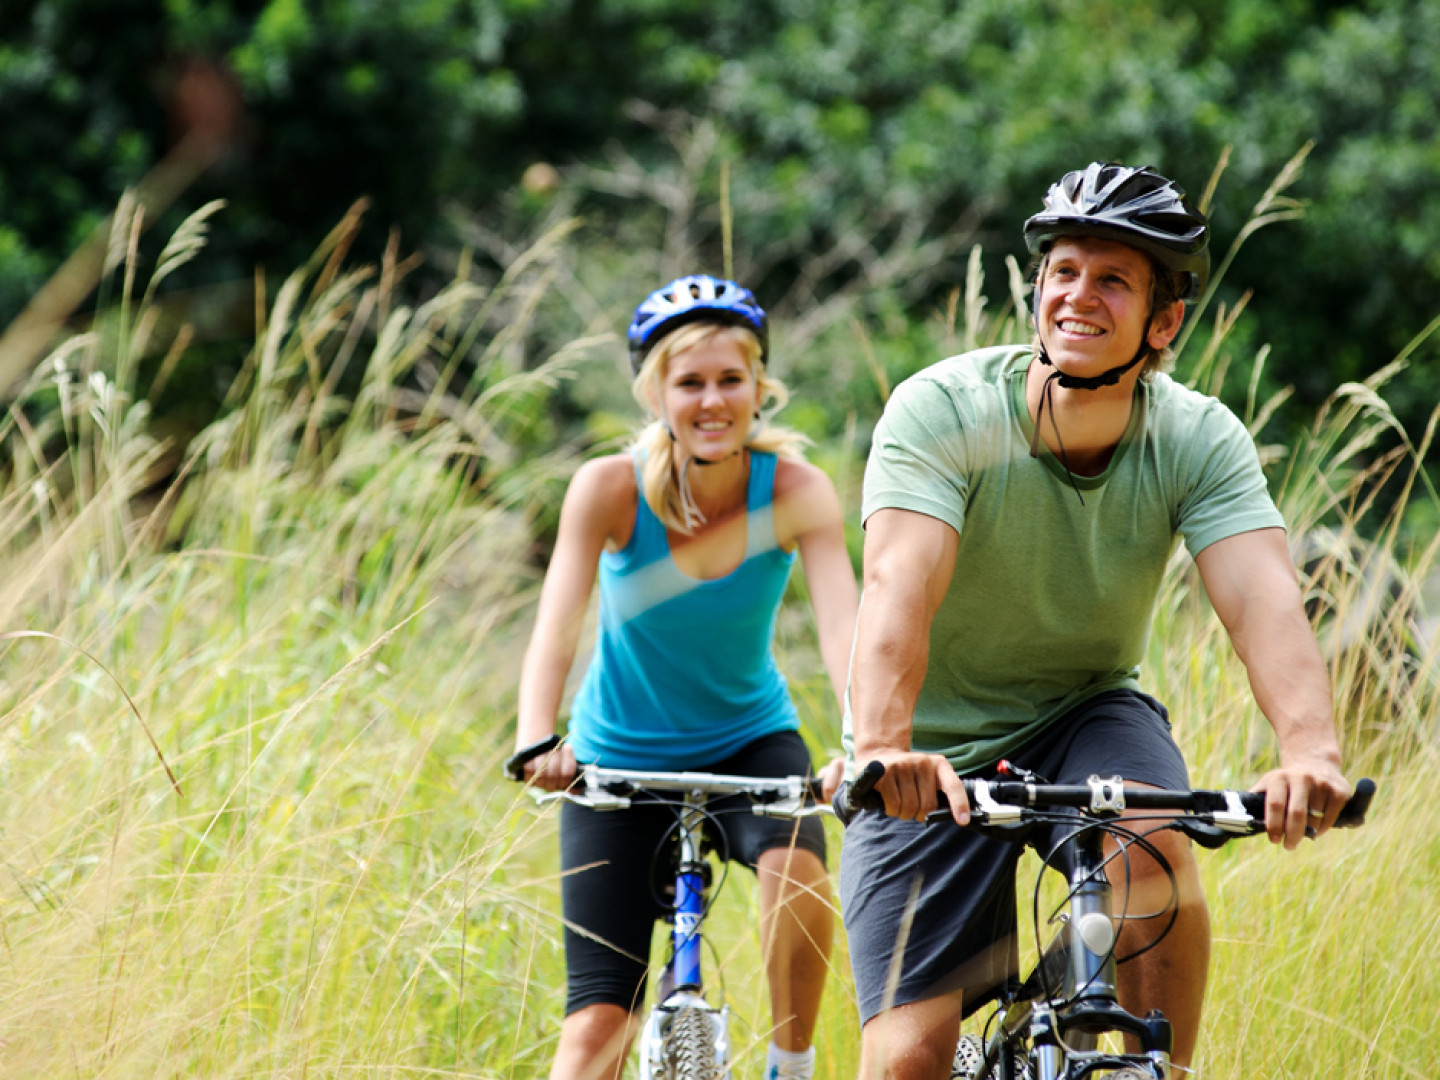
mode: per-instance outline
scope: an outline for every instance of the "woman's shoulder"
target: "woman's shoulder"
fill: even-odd
[[[582,510],[586,517],[596,516],[607,523],[606,533],[613,537],[617,531],[616,526],[624,524],[628,535],[628,522],[633,519],[637,492],[634,460],[628,452],[591,459],[582,464],[573,475],[567,491],[566,502]]]
[[[628,451],[590,459],[577,469],[571,482],[572,486],[577,483],[600,490],[610,495],[627,488],[634,490],[636,485],[634,457]]]
[[[828,475],[816,465],[802,459],[782,456],[777,456],[775,467],[775,495],[780,496],[800,492],[816,486],[833,491],[834,486]]]
[[[831,479],[822,469],[806,461],[782,457],[777,460],[773,498],[776,514],[776,532],[783,548],[790,549],[795,540],[814,529],[837,525],[842,521],[842,511],[838,495]]]

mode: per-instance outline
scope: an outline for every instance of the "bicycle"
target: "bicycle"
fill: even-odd
[[[820,780],[801,776],[763,778],[702,773],[621,770],[583,764],[574,784],[563,792],[531,792],[539,804],[563,799],[598,811],[627,809],[637,800],[670,807],[676,812],[675,843],[665,845],[672,852],[673,896],[666,918],[673,925],[670,955],[661,973],[655,1001],[640,1034],[640,1080],[731,1080],[728,1031],[728,1006],[708,1001],[702,969],[702,928],[720,886],[714,883],[705,854],[704,823],[715,815],[706,807],[710,797],[742,795],[750,799],[752,812],[789,819],[833,813],[832,808],[821,801]],[[505,772],[512,779],[523,780],[523,764],[556,748],[559,739],[550,738],[520,751],[506,762]]]
[[[1157,858],[1174,885],[1173,871],[1145,837],[1156,831],[1177,828],[1203,847],[1215,850],[1233,839],[1265,832],[1263,793],[1211,790],[1178,791],[1124,786],[1121,778],[1091,776],[1086,785],[1053,785],[1002,762],[1013,779],[963,781],[971,807],[970,830],[1020,844],[1040,825],[1073,826],[1074,831],[1042,855],[1033,904],[1039,962],[1023,980],[1012,977],[999,989],[997,1008],[985,1024],[985,1037],[961,1036],[950,1075],[961,1080],[1078,1080],[1106,1075],[1114,1080],[1168,1080],[1171,1025],[1157,1009],[1140,1019],[1122,1008],[1117,999],[1116,970],[1119,959],[1111,887],[1104,871],[1109,860],[1126,860],[1133,845]],[[1050,921],[1060,926],[1053,940],[1041,949],[1040,880],[1068,846],[1071,863],[1068,892]],[[854,781],[843,784],[834,799],[835,814],[845,823],[861,809],[883,810],[883,803],[872,789],[885,770],[880,762],[871,762]],[[1336,823],[1337,828],[1361,826],[1375,790],[1374,782],[1363,778]],[[1100,1038],[1108,1032],[1131,1036],[1139,1043],[1139,1053],[1100,1050]],[[942,806],[928,820],[954,822],[942,797]],[[1125,809],[1156,810],[1156,816],[1120,818]],[[1117,851],[1107,858],[1103,850],[1106,835],[1116,838]],[[1163,916],[1163,912],[1135,916],[1122,911],[1120,919]],[[1171,921],[1156,938],[1157,943],[1174,923],[1173,894]]]

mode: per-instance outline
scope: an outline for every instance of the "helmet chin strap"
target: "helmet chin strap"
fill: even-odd
[[[688,455],[679,470],[678,484],[682,508],[688,527],[693,529],[706,523],[708,519],[699,508],[689,483],[688,472],[691,464],[702,467],[717,465],[745,452],[747,447],[743,446],[717,458],[706,459],[695,455]],[[668,416],[662,416],[665,430],[673,446],[677,444],[676,437]]]
[[[744,452],[744,446],[733,451],[718,458],[707,459],[692,455],[690,459],[691,463],[702,467],[716,465],[720,464]]]
[[[1037,357],[1039,363],[1054,369],[1047,378],[1047,383],[1057,382],[1062,388],[1088,390],[1096,390],[1118,384],[1122,377],[1144,359],[1147,353],[1147,341],[1150,325],[1148,319],[1145,334],[1135,356],[1128,362],[1114,367],[1098,375],[1087,377],[1077,376],[1066,373],[1054,365],[1046,350],[1042,339]]]
[[[1147,318],[1140,345],[1132,359],[1094,376],[1086,377],[1068,374],[1057,367],[1049,357],[1039,327],[1039,308],[1038,285],[1035,305],[1037,333],[1039,347],[1036,358],[1039,363],[1052,369],[1043,384],[1029,451],[1031,458],[1037,457],[1043,419],[1048,407],[1051,425],[1059,451],[1059,457],[1068,479],[1083,507],[1084,499],[1068,463],[1068,459],[1055,415],[1052,397],[1054,385],[1058,383],[1062,388],[1093,391],[1118,384],[1122,377],[1142,361],[1147,353],[1148,337],[1153,323],[1154,313],[1153,309]]]

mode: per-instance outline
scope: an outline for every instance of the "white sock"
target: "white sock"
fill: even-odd
[[[810,1080],[814,1073],[815,1051],[813,1046],[803,1051],[788,1051],[780,1048],[773,1042],[768,1046],[766,1068],[764,1074],[765,1080]]]

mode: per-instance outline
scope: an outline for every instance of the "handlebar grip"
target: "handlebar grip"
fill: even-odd
[[[519,782],[524,781],[524,767],[528,762],[554,751],[559,745],[561,740],[558,735],[553,734],[517,750],[505,761],[502,768],[506,778]]]
[[[854,780],[842,782],[838,788],[832,801],[832,809],[842,824],[848,825],[855,814],[864,809],[884,810],[883,798],[873,790],[886,771],[884,764],[876,759],[868,762]]]
[[[1353,828],[1363,825],[1371,802],[1376,790],[1376,784],[1370,778],[1362,778],[1356,782],[1354,792],[1335,821],[1335,828]]]
[[[1376,790],[1375,782],[1368,778],[1362,778],[1356,782],[1353,792],[1335,822],[1333,828],[1357,828],[1364,824],[1369,807]],[[1257,820],[1257,828],[1262,827],[1265,819],[1265,797],[1263,792],[1246,792],[1241,794],[1242,806]]]

